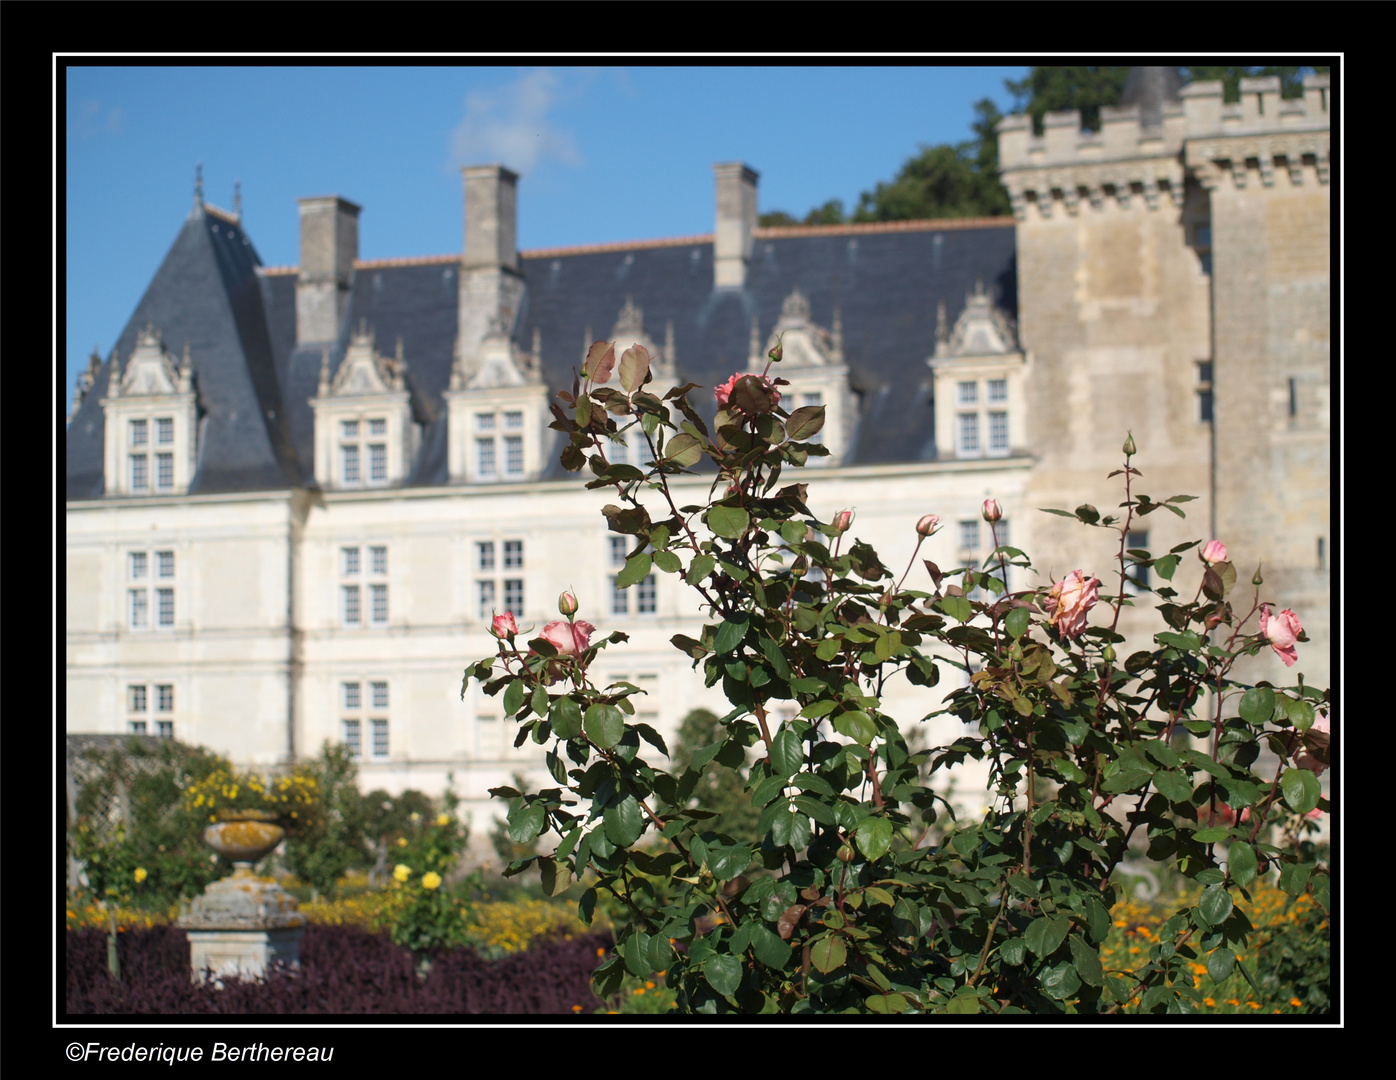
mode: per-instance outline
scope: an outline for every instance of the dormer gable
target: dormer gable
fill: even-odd
[[[849,383],[849,372],[844,358],[841,314],[835,306],[830,330],[812,321],[809,300],[796,286],[783,302],[780,316],[762,347],[758,320],[753,318],[747,370],[758,372],[764,370],[770,352],[780,343],[782,360],[771,367],[770,376],[786,380],[789,385],[781,388],[782,406],[791,411],[805,406],[824,405],[826,412],[824,429],[812,440],[825,444],[831,452],[828,457],[810,457],[809,465],[837,465],[844,459],[853,443],[858,413],[857,399]]]
[[[107,396],[101,400],[105,418],[104,489],[108,495],[169,495],[187,493],[197,458],[197,403],[191,358],[187,342],[179,363],[165,348],[161,331],[150,323],[138,333],[136,345],[123,370],[118,352],[113,352],[108,379]]]
[[[1006,457],[1025,445],[1026,359],[1018,344],[1015,324],[1011,317],[995,305],[979,280],[952,328],[947,326],[944,301],[939,304],[935,356],[928,361],[934,374],[934,402],[937,455],[942,458]]]
[[[408,368],[400,339],[393,357],[380,355],[371,329],[364,322],[352,337],[341,363],[331,379],[328,347],[323,353],[317,395],[309,401],[315,416],[314,463],[316,482],[324,489],[357,489],[398,485],[408,478],[421,441],[421,427],[414,421],[407,382]]]
[[[540,476],[547,462],[547,389],[541,378],[541,339],[535,331],[532,352],[524,353],[507,331],[503,318],[492,316],[473,360],[468,360],[458,342],[448,390],[443,393],[448,408],[448,475],[452,483],[488,483],[531,480]]]

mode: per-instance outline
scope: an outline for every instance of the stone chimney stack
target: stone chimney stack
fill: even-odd
[[[463,167],[464,207],[464,250],[461,268],[458,347],[465,370],[470,371],[493,320],[497,319],[507,335],[512,336],[523,292],[523,282],[517,248],[517,221],[516,206],[518,175],[498,164]]]
[[[716,217],[714,237],[715,287],[740,287],[744,285],[747,267],[753,248],[753,236],[757,221],[757,200],[756,187],[759,174],[745,164],[734,162],[713,165],[716,187]]]
[[[298,199],[300,218],[300,261],[297,285],[297,345],[335,341],[347,307],[358,250],[358,216],[362,208],[337,195]]]

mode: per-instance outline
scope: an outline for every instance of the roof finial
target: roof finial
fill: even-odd
[[[202,166],[202,162],[196,162],[196,173],[193,212],[197,214],[201,212],[204,204],[203,189]]]
[[[753,313],[751,324],[751,328],[749,342],[749,359],[754,364],[759,362],[761,357],[758,316]]]
[[[240,224],[242,215],[242,204],[240,180],[235,180],[234,184],[233,203],[233,212]]]
[[[844,345],[840,306],[836,303],[834,308],[831,341],[831,356],[835,363],[841,363],[844,359]]]
[[[329,370],[330,358],[328,345],[322,349],[322,358],[318,382],[318,397],[323,398],[328,396],[330,387],[330,374]]]
[[[667,320],[666,324],[665,341],[663,359],[666,365],[672,368],[675,364],[675,355],[676,351],[673,324],[673,320]]]

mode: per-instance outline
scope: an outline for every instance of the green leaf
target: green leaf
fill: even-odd
[[[511,812],[507,822],[507,831],[510,838],[520,844],[529,844],[540,835],[546,820],[546,811],[544,805],[540,803],[529,805],[521,803],[515,808],[517,812]]]
[[[582,734],[582,715],[579,704],[572,697],[564,695],[552,702],[549,717],[554,733],[564,739],[572,739]]]
[[[550,857],[540,857],[538,863],[540,868],[542,887],[545,894],[550,897],[555,897],[560,895],[568,889],[571,883],[571,874],[565,863],[561,863]]]
[[[714,637],[713,648],[715,653],[720,655],[730,652],[740,644],[746,635],[748,627],[748,617],[744,614],[739,614],[722,622],[719,626]]]
[[[1193,835],[1193,840],[1199,843],[1205,844],[1218,842],[1226,839],[1231,834],[1226,826],[1213,826],[1198,830]]]
[[[1055,916],[1040,916],[1030,923],[1024,935],[1025,944],[1029,950],[1039,957],[1045,958],[1053,953],[1065,939],[1070,929],[1071,923],[1067,916],[1057,915]]]
[[[653,558],[654,564],[662,571],[668,573],[680,573],[682,569],[682,564],[679,557],[674,551],[662,550],[654,553]]]
[[[629,557],[624,567],[617,576],[615,584],[617,588],[623,589],[642,581],[649,575],[652,564],[652,557],[649,553],[641,552]]]
[[[1219,983],[1226,979],[1232,972],[1235,966],[1236,956],[1228,947],[1218,947],[1208,957],[1206,963],[1207,972],[1214,981]]]
[[[875,722],[865,712],[855,710],[837,714],[833,719],[833,726],[837,732],[855,740],[863,746],[869,745],[877,733]]]
[[[1230,914],[1233,908],[1233,901],[1225,887],[1220,885],[1212,885],[1205,888],[1198,902],[1198,911],[1202,919],[1210,925],[1215,926],[1223,922]]]
[[[1103,981],[1103,971],[1098,951],[1074,934],[1070,936],[1069,942],[1073,965],[1082,982],[1092,986],[1101,986]]]
[[[752,929],[749,943],[757,959],[765,966],[779,970],[784,968],[790,961],[792,954],[792,947],[788,942],[784,941],[775,933],[762,924],[755,924]]]
[[[1159,576],[1166,580],[1171,580],[1180,560],[1178,555],[1173,554],[1163,556],[1155,560],[1153,565]]]
[[[968,600],[961,596],[947,595],[937,602],[941,611],[958,622],[965,623],[973,617],[973,610]]]
[[[1010,637],[1015,641],[1022,637],[1029,627],[1031,614],[1028,608],[1013,608],[1005,618],[1005,628]]]
[[[612,705],[598,703],[592,705],[585,711],[584,728],[587,737],[600,749],[609,749],[617,744],[624,734],[624,718],[619,709]]]
[[[846,948],[841,938],[833,934],[820,939],[813,944],[810,955],[811,961],[818,971],[826,974],[844,965],[846,958]]]
[[[855,842],[858,849],[870,862],[874,862],[887,852],[890,848],[893,836],[893,827],[891,821],[883,817],[872,816],[864,819],[858,826],[855,836]]]
[[[1249,723],[1258,725],[1268,722],[1273,716],[1275,709],[1275,695],[1270,687],[1256,687],[1244,692],[1238,710],[1241,718]]]
[[[1321,794],[1320,782],[1312,771],[1305,769],[1287,769],[1281,777],[1280,786],[1285,803],[1298,814],[1306,814],[1316,807]]]
[[[526,690],[524,683],[520,678],[511,681],[506,689],[503,700],[503,707],[506,715],[511,716],[518,712],[524,701]]]
[[[665,448],[666,455],[665,460],[684,468],[690,467],[697,463],[703,456],[702,441],[695,436],[686,432],[682,432],[669,440]]]
[[[750,518],[746,511],[736,507],[717,505],[708,510],[706,521],[708,526],[715,535],[730,539],[739,539],[749,526]]]
[[[1303,892],[1310,875],[1315,868],[1315,863],[1285,863],[1281,868],[1279,880],[1280,887],[1291,896],[1298,896]]]
[[[1172,803],[1184,803],[1189,802],[1193,794],[1193,786],[1184,774],[1160,769],[1153,777],[1154,787]]]
[[[1081,980],[1072,960],[1065,960],[1042,972],[1041,985],[1048,994],[1060,1000],[1064,1000],[1076,993],[1080,986]]]
[[[739,876],[752,864],[752,852],[749,845],[740,843],[724,848],[709,848],[707,861],[710,870],[715,878],[720,881],[729,881]]]
[[[777,772],[779,776],[787,778],[800,771],[804,763],[804,749],[803,740],[792,730],[787,728],[778,734],[772,742],[770,754],[771,765]]]
[[[977,1014],[980,1010],[980,1000],[972,994],[966,993],[951,997],[946,1006],[946,1013],[952,1015],[970,1015]]]
[[[725,997],[730,997],[739,987],[741,979],[741,965],[738,957],[728,954],[711,956],[703,964],[703,973],[706,980],[715,991]]]
[[[1256,878],[1258,861],[1254,848],[1248,843],[1237,841],[1231,845],[1228,854],[1228,868],[1234,883],[1240,887],[1245,888]]]
[[[781,803],[777,802],[771,804],[767,811],[773,811],[770,828],[773,841],[778,846],[790,846],[800,850],[808,844],[811,836],[810,820],[794,806],[793,802]]]
[[[1014,966],[1021,965],[1026,957],[1026,944],[1020,936],[1005,941],[1000,947],[999,954],[1004,963]]]
[[[805,406],[794,410],[786,424],[788,438],[793,441],[806,441],[821,430],[825,422],[826,406]]]
[[[896,631],[891,631],[879,637],[874,645],[874,652],[877,658],[882,661],[890,660],[901,647],[901,640],[900,633]]]
[[[776,677],[783,680],[789,681],[793,674],[779,644],[770,638],[762,636],[757,640],[762,652],[766,656]]]
[[[705,579],[715,566],[717,561],[713,555],[703,554],[694,558],[685,579],[689,585],[697,585]]]
[[[603,813],[603,819],[606,836],[616,847],[626,848],[634,844],[644,830],[644,822],[642,812],[635,797],[628,795],[618,803],[606,807]]]

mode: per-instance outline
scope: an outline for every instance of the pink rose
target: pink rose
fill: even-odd
[[[492,621],[491,633],[499,639],[512,638],[517,634],[517,626],[512,613],[507,611],[501,615],[495,615]]]
[[[1303,737],[1304,742],[1315,748],[1326,751],[1329,744],[1329,716],[1320,713]],[[1321,774],[1328,767],[1305,748],[1295,758],[1295,765],[1299,768],[1311,770],[1316,776]]]
[[[1069,640],[1080,635],[1086,627],[1086,615],[1098,602],[1098,587],[1100,583],[1095,577],[1086,578],[1080,570],[1073,570],[1059,582],[1054,584],[1045,601],[1045,606],[1050,614],[1049,625],[1057,627],[1065,640]]]
[[[727,409],[729,405],[729,399],[738,381],[745,376],[741,373],[736,373],[723,384],[714,388],[714,394],[720,409]],[[751,375],[760,381],[771,396],[771,407],[778,405],[781,395],[772,382],[763,376]]]
[[[1293,665],[1297,660],[1296,642],[1303,629],[1299,619],[1291,609],[1284,609],[1276,616],[1270,615],[1270,605],[1264,603],[1261,607],[1259,623],[1261,633],[1287,667]]]
[[[594,625],[584,621],[568,622],[561,619],[545,625],[540,635],[557,649],[559,656],[568,657],[577,656],[588,648],[590,635],[595,631]]]
[[[1210,540],[1199,552],[1199,558],[1208,565],[1226,561],[1228,557],[1227,547],[1217,540]]]
[[[991,498],[984,501],[982,509],[982,517],[988,522],[993,523],[1002,519],[1002,510],[996,499]]]
[[[924,537],[928,537],[934,534],[940,526],[940,519],[938,515],[932,514],[927,514],[919,519],[916,526],[916,531],[919,536]]]

